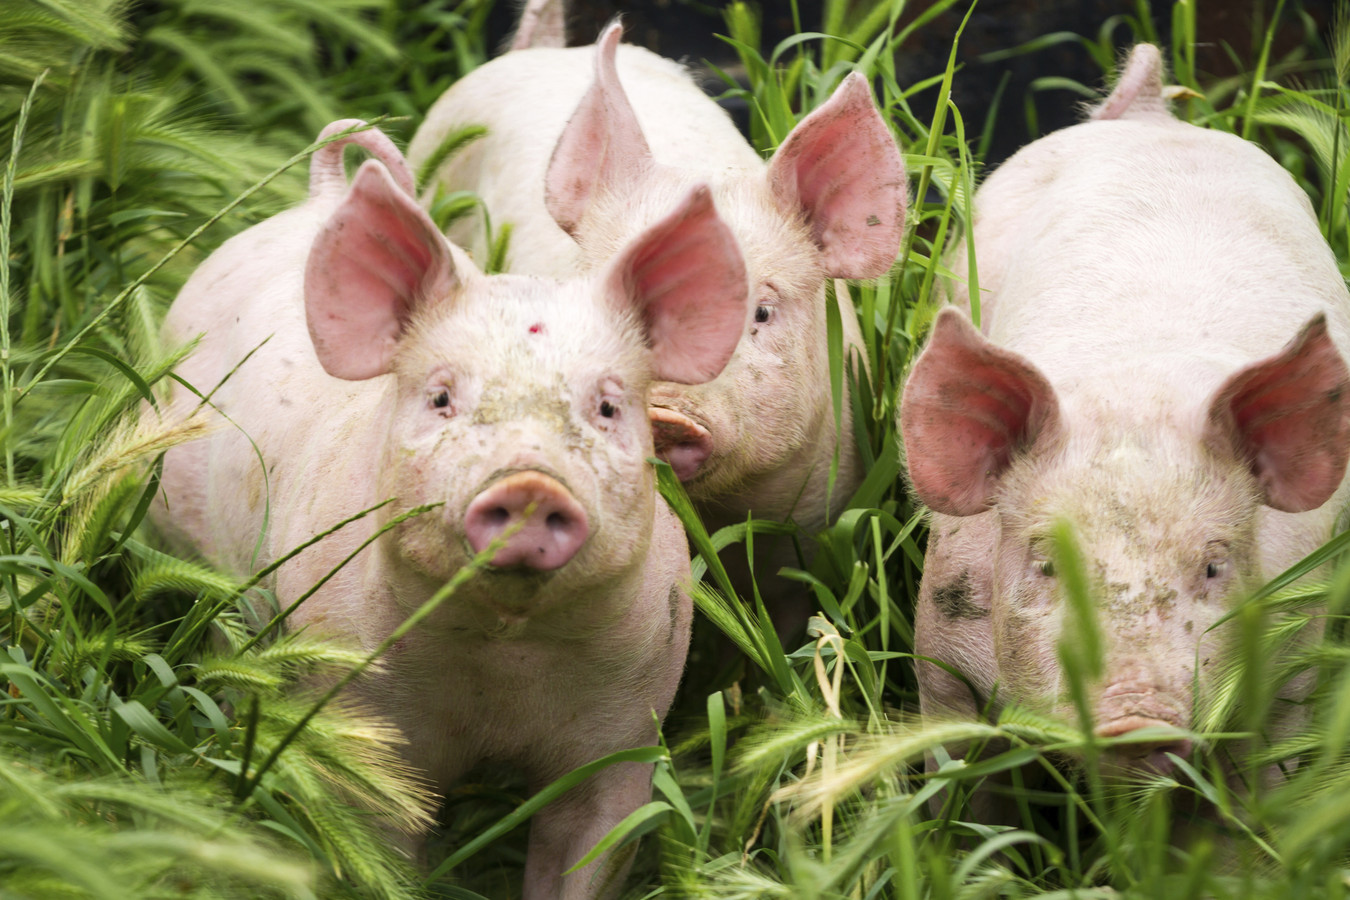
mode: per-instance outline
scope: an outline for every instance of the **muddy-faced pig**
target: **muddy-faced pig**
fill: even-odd
[[[847,500],[862,479],[847,400],[844,404],[838,477],[827,505],[827,487],[836,441],[828,365],[826,280],[871,278],[886,273],[897,255],[904,223],[905,179],[901,156],[861,74],[848,75],[830,99],[788,134],[767,166],[737,131],[728,116],[693,83],[684,68],[638,47],[621,45],[617,23],[606,30],[594,48],[533,48],[509,52],[458,81],[431,109],[408,150],[415,167],[431,157],[445,136],[468,124],[485,124],[489,132],[437,169],[427,194],[439,187],[475,190],[484,200],[493,224],[512,223],[509,271],[556,276],[593,269],[656,218],[692,181],[707,180],[746,256],[753,314],[733,359],[719,378],[701,386],[660,383],[651,394],[658,453],[672,464],[711,528],[744,520],[747,512],[816,530]],[[481,254],[485,249],[482,222],[474,217],[452,226],[451,237]],[[854,313],[842,288],[840,310],[846,346],[861,346]]]
[[[1056,654],[1065,611],[1050,550],[1050,531],[1059,519],[1071,523],[1085,560],[1103,640],[1102,677],[1089,688],[1097,735],[1117,736],[1148,726],[1192,727],[1193,707],[1222,662],[1224,628],[1210,630],[1238,598],[1328,540],[1345,510],[1347,453],[1350,449],[1350,386],[1342,352],[1350,331],[1350,297],[1304,193],[1263,151],[1235,136],[1184,124],[1165,109],[1158,49],[1136,46],[1111,96],[1085,122],[1033,142],[996,170],[976,194],[973,233],[981,292],[981,330],[958,308],[943,309],[906,385],[900,415],[912,487],[934,514],[916,620],[917,651],[962,671],[975,690],[931,663],[918,666],[923,712],[973,717],[994,696],[1074,718]],[[1113,763],[1167,770],[1167,753],[1187,754],[1188,741],[1165,737],[1121,748]],[[969,296],[960,286],[955,305],[969,309]]]
[[[164,464],[162,521],[218,562],[245,573],[383,500],[394,501],[331,535],[278,569],[275,591],[284,605],[317,583],[386,521],[421,504],[439,504],[378,538],[297,610],[291,624],[351,638],[372,649],[509,526],[520,526],[481,573],[390,650],[381,669],[352,687],[353,699],[396,723],[407,738],[406,758],[442,790],[474,764],[488,759],[518,766],[535,789],[613,750],[652,744],[681,674],[691,616],[687,547],[680,525],[654,491],[646,392],[652,380],[698,382],[715,377],[730,356],[748,317],[744,266],[733,236],[717,216],[707,187],[694,186],[594,274],[565,282],[517,275],[485,276],[441,235],[411,195],[377,159],[364,162],[347,188],[331,150],[319,151],[310,201],[230,240],[196,271],[171,308],[166,331],[175,340],[203,337],[178,374],[212,396],[226,423],[208,439],[169,452]],[[611,891],[623,864],[608,860],[566,877],[561,874],[650,795],[650,766],[624,765],[606,770],[539,813],[532,823],[525,877],[526,898],[591,897]],[[193,408],[198,398],[184,391],[173,400],[180,411]],[[367,131],[361,142],[388,145]]]

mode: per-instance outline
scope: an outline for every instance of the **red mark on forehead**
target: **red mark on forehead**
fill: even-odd
[[[530,334],[540,334],[544,332],[545,328],[543,322],[536,322],[529,326],[528,330]]]

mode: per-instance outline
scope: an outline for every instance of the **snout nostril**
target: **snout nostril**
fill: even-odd
[[[505,477],[485,488],[467,507],[464,514],[464,530],[469,546],[476,552],[482,552],[492,540],[502,539],[506,544],[493,556],[492,565],[499,567],[524,567],[542,571],[558,569],[572,559],[589,535],[587,512],[559,481],[541,472],[526,470]]]

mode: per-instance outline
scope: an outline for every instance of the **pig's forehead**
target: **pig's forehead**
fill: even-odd
[[[639,382],[645,379],[649,356],[633,314],[606,304],[595,279],[560,281],[530,277],[503,275],[477,279],[460,292],[430,305],[416,319],[414,328],[417,363],[428,368],[449,364],[470,374],[477,372],[487,377],[500,371],[515,372],[523,379],[548,372],[583,378],[610,376]]]
[[[753,283],[770,282],[785,296],[814,298],[824,287],[825,274],[819,251],[812,239],[802,215],[781,209],[769,192],[765,178],[740,176],[714,185],[714,198],[718,208],[736,237],[746,258],[748,272]]]
[[[1211,541],[1237,541],[1247,532],[1259,506],[1252,481],[1241,467],[1218,458],[1197,439],[1189,441],[1176,433],[1123,428],[1081,439],[1066,441],[1057,453],[1019,468],[1000,507],[1006,520],[1031,538],[1047,533],[1056,520],[1070,521],[1088,551],[1144,556],[1170,548],[1189,553]]]
[[[600,267],[646,229],[669,214],[697,182],[704,181],[711,185],[715,208],[736,239],[745,261],[749,280],[754,288],[766,282],[774,285],[781,295],[815,297],[823,288],[825,276],[819,252],[801,215],[781,209],[769,190],[764,172],[733,169],[707,177],[664,166],[649,176],[639,189],[603,194],[595,203],[596,212],[587,218],[581,245],[591,267]]]

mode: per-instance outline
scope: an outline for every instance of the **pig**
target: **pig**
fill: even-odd
[[[857,488],[863,478],[847,399],[837,433],[828,372],[826,279],[868,279],[887,273],[897,255],[905,222],[906,180],[900,153],[862,75],[848,74],[827,102],[796,125],[766,166],[721,109],[694,84],[683,67],[638,47],[620,44],[621,26],[607,27],[594,48],[537,47],[510,52],[468,74],[436,101],[409,146],[409,158],[419,171],[447,135],[468,124],[486,125],[489,133],[442,164],[425,190],[428,203],[438,188],[477,191],[495,223],[511,223],[509,271],[559,277],[593,269],[650,222],[693,180],[711,181],[718,204],[746,254],[753,314],[733,359],[719,378],[697,387],[665,382],[653,388],[651,413],[658,454],[672,465],[710,529],[754,518],[795,522],[809,533],[823,528]],[[465,218],[451,226],[450,237],[481,256],[487,249],[481,219]],[[842,285],[837,293],[846,353],[862,347],[855,314]],[[837,447],[840,467],[832,491],[828,479]],[[796,563],[791,552],[773,561]]]
[[[1303,190],[1261,150],[1235,136],[1182,123],[1167,110],[1158,48],[1143,43],[1133,49],[1114,90],[1087,121],[1034,141],[997,169],[975,195],[972,233],[981,290],[979,329],[970,320],[968,287],[955,285],[952,306],[940,310],[903,390],[900,424],[913,491],[933,513],[916,616],[916,652],[964,674],[970,685],[930,661],[917,664],[922,713],[972,718],[1011,702],[1074,719],[1057,655],[1064,614],[1048,537],[1056,520],[1071,522],[1086,566],[1103,640],[1101,677],[1087,686],[1095,734],[1108,738],[1166,725],[1107,754],[1109,772],[1172,771],[1170,754],[1188,755],[1195,708],[1225,657],[1224,628],[1210,629],[1249,591],[1311,552],[1343,525],[1350,432],[1350,376],[1343,358],[1350,331],[1350,297]]]
[[[730,357],[748,316],[745,267],[734,236],[717,215],[708,186],[693,184],[667,214],[640,232],[594,273],[566,281],[519,275],[485,276],[438,232],[386,155],[398,152],[376,131],[352,139],[375,150],[347,186],[340,177],[340,149],[330,144],[315,155],[309,201],[232,238],[200,266],[174,302],[164,327],[170,340],[202,339],[177,373],[204,392],[226,423],[208,439],[171,450],[164,460],[160,520],[212,560],[245,574],[363,510],[392,501],[333,533],[278,568],[274,588],[283,606],[317,583],[394,517],[427,503],[437,505],[382,534],[296,610],[289,624],[354,639],[366,651],[376,647],[470,560],[507,534],[488,566],[391,648],[379,670],[353,683],[349,700],[391,720],[406,738],[405,759],[442,793],[469,768],[488,760],[519,767],[534,790],[611,751],[653,744],[682,672],[691,622],[688,549],[681,526],[655,492],[646,396],[652,381],[699,382],[715,377]],[[612,856],[563,876],[609,829],[650,798],[650,766],[623,764],[604,770],[539,813],[532,822],[524,878],[527,899],[611,896],[626,867]],[[171,401],[179,416],[197,406],[197,395],[181,390]]]
[[[520,18],[509,45],[510,50],[526,49],[532,47],[564,47],[566,43],[566,13],[563,0],[527,0],[521,10]]]

